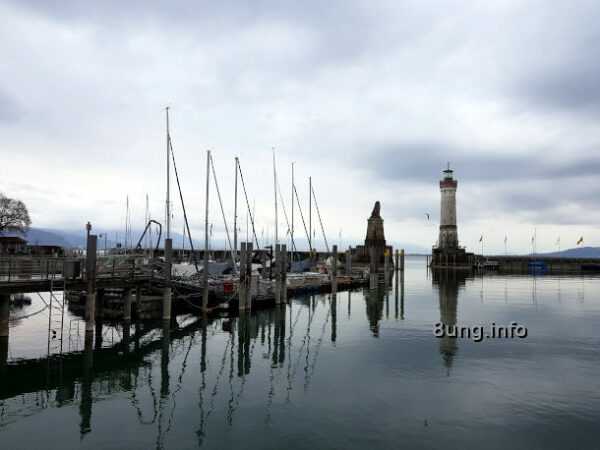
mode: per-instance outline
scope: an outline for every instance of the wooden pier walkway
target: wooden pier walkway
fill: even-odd
[[[26,293],[65,289],[74,290],[86,290],[85,258],[61,257],[29,256],[13,256],[0,258],[0,293]],[[107,257],[98,258],[95,277],[95,281],[98,288],[114,287],[132,287],[141,283],[145,283],[153,278],[152,274],[141,270],[140,263],[141,255],[116,255]]]

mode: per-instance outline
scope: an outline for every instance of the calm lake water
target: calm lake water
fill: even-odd
[[[240,317],[203,318],[190,315],[180,316],[167,329],[156,323],[133,324],[129,330],[107,324],[85,351],[84,326],[76,316],[66,314],[63,357],[48,356],[48,317],[46,311],[22,320],[11,320],[9,347],[0,352],[8,362],[0,361],[0,441],[2,448],[306,448],[589,448],[600,449],[600,278],[587,276],[475,276],[460,272],[428,272],[424,258],[407,258],[404,279],[392,280],[388,288],[296,297],[285,307],[256,311]],[[493,323],[506,326],[513,321],[527,328],[527,338],[484,338],[481,343],[468,338],[434,337],[434,326],[440,320],[449,325],[481,327],[487,335]],[[12,319],[34,313],[45,306],[36,294],[30,306],[10,308]],[[59,351],[51,339],[50,354]]]

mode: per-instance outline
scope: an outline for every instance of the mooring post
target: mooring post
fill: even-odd
[[[102,348],[103,338],[103,324],[102,319],[95,318],[95,330],[93,334],[94,334],[94,345],[95,349],[100,349]],[[90,335],[93,333],[89,333]]]
[[[246,257],[246,279],[247,283],[246,300],[246,309],[251,309],[252,297],[252,264],[253,242],[247,242],[246,249],[247,254]]]
[[[240,249],[240,266],[238,287],[239,309],[241,311],[245,309],[246,293],[246,242],[241,242]]]
[[[0,376],[3,376],[4,368],[5,368],[8,361],[8,348],[9,338],[7,337],[0,337]]]
[[[280,272],[281,276],[281,286],[280,303],[287,303],[287,251],[286,244],[281,244],[281,259],[280,257],[281,264],[281,268]]]
[[[5,367],[8,360],[9,327],[10,311],[10,295],[6,294],[0,294],[0,367]]]
[[[401,320],[404,320],[404,274],[402,271],[401,276],[401,301],[401,305],[400,316]]]
[[[103,310],[104,304],[105,292],[104,288],[99,288],[101,289],[96,289],[95,300],[95,320],[101,320],[103,317]]]
[[[351,276],[351,265],[352,259],[351,246],[349,246],[346,255],[346,274],[347,276]]]
[[[405,267],[404,262],[405,251],[403,248],[400,253],[400,269],[403,273]]]
[[[128,322],[132,321],[131,320],[131,310],[133,290],[131,289],[126,289],[124,290],[123,301],[123,321]]]
[[[401,274],[397,273],[394,282],[395,280],[395,299],[394,316],[397,321],[398,318],[398,308],[399,288],[399,279],[400,275]],[[396,257],[398,254],[398,252],[396,252]]]
[[[172,299],[171,286],[172,258],[172,238],[168,238],[164,240],[165,248],[165,258],[164,271],[165,285],[163,296],[163,312],[162,317],[163,321],[169,321],[171,318],[171,303]]]
[[[389,268],[389,260],[391,255],[389,255],[389,251],[387,248],[384,253],[384,277],[386,281],[386,285],[387,283],[388,274]]]
[[[127,320],[123,322],[122,327],[122,342],[123,353],[125,354],[129,353],[131,334],[131,321]]]
[[[170,334],[170,321],[164,320],[162,324],[161,353],[161,391],[160,389],[161,396],[165,397],[169,395],[170,378],[168,364],[169,366],[170,350],[170,341],[171,343]]]
[[[85,332],[84,342],[83,365],[83,376],[81,382],[81,401],[79,409],[80,417],[80,431],[81,437],[91,431],[92,397],[93,365],[93,334]]]
[[[280,304],[281,284],[280,286],[281,280],[281,248],[280,244],[276,244],[275,247],[275,304]]]
[[[331,270],[332,268],[331,277],[331,285],[332,293],[336,293],[337,291],[337,245],[333,245],[332,250],[332,265]]]
[[[96,260],[97,236],[89,234],[89,230],[88,230],[86,250],[86,308],[85,312],[86,332],[93,332],[95,323],[95,302],[96,298],[95,289],[95,276]]]
[[[9,334],[10,305],[10,294],[0,294],[0,338],[8,338]]]
[[[395,251],[395,271],[398,272],[399,268],[399,251],[397,248]]]
[[[332,320],[331,329],[331,342],[334,343],[336,342],[337,332],[337,295],[336,293],[332,293],[331,298],[331,316]]]
[[[141,311],[142,297],[142,289],[139,283],[136,287],[136,303],[135,301],[136,307],[135,305],[136,311],[136,316],[138,319]]]

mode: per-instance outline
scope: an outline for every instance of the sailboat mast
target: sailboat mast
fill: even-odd
[[[203,306],[203,310],[206,310],[208,306],[208,276],[209,254],[208,250],[209,234],[208,224],[209,202],[210,159],[210,150],[207,150],[207,159],[206,182],[206,192],[205,215],[205,240],[203,264]]]
[[[275,155],[275,151],[273,147],[273,159],[274,187],[274,191],[275,213],[275,245],[279,245],[278,236],[278,208],[277,202],[278,204],[277,191],[277,177],[276,172]]]
[[[148,196],[146,193],[146,197],[145,220],[145,227],[148,223],[149,219],[149,212],[148,200]],[[145,238],[145,246],[147,249],[148,245],[148,235],[146,235]]]
[[[237,201],[238,171],[238,159],[239,158],[235,157],[235,177],[234,200],[234,248],[233,250],[234,254],[232,255],[234,263],[234,266],[237,261],[237,244],[238,236],[237,231],[238,233],[237,226]]]
[[[153,224],[149,223],[150,219],[150,215],[149,204],[148,196],[146,193],[146,201],[148,213],[148,218],[147,222],[148,226],[148,235],[149,247],[148,247],[151,253],[149,254],[152,254],[153,243],[152,242],[152,225]]]
[[[170,142],[169,119],[169,105],[166,108],[166,137],[167,151],[166,155],[167,161],[167,176],[166,199],[166,238],[169,239],[171,238],[170,227],[170,216],[171,218],[170,209],[170,153]]]
[[[130,238],[129,227],[129,205],[128,194],[126,197],[126,210],[125,231],[125,249],[129,248],[128,247],[128,239]]]
[[[291,165],[292,173],[292,189],[291,196],[292,194],[291,203],[291,228],[290,232],[291,236],[291,240],[293,243],[294,233],[294,188],[295,190],[294,183],[294,163],[293,161]],[[291,245],[290,248],[290,259],[293,260],[293,250]]]
[[[312,220],[311,216],[312,200],[312,184],[311,177],[309,177],[309,251],[312,256]]]

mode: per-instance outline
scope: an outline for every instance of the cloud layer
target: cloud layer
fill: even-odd
[[[175,2],[59,2],[0,2],[0,129],[2,144],[1,191],[27,202],[35,226],[83,226],[87,220],[110,229],[124,224],[126,195],[130,198],[132,220],[142,226],[148,193],[151,214],[164,217],[165,177],[164,106],[171,104],[171,130],[188,214],[199,236],[203,223],[206,149],[212,149],[228,222],[233,222],[233,157],[239,155],[259,233],[273,235],[272,146],[276,149],[279,176],[289,215],[291,162],[295,161],[296,179],[304,214],[308,214],[308,176],[312,176],[328,240],[337,241],[341,228],[343,245],[364,239],[366,220],[376,199],[381,201],[388,240],[428,246],[435,244],[439,214],[438,179],[449,160],[459,181],[459,235],[462,244],[478,248],[479,235],[489,236],[489,251],[503,251],[504,235],[509,234],[515,251],[529,251],[530,233],[538,226],[538,250],[551,251],[559,234],[563,244],[585,233],[588,245],[600,245],[600,202],[595,188],[600,167],[600,32],[595,22],[600,13],[598,2],[391,2]],[[222,220],[213,185],[210,219],[221,230]],[[174,227],[183,228],[179,199],[175,198]],[[280,215],[280,234],[288,227]]]

